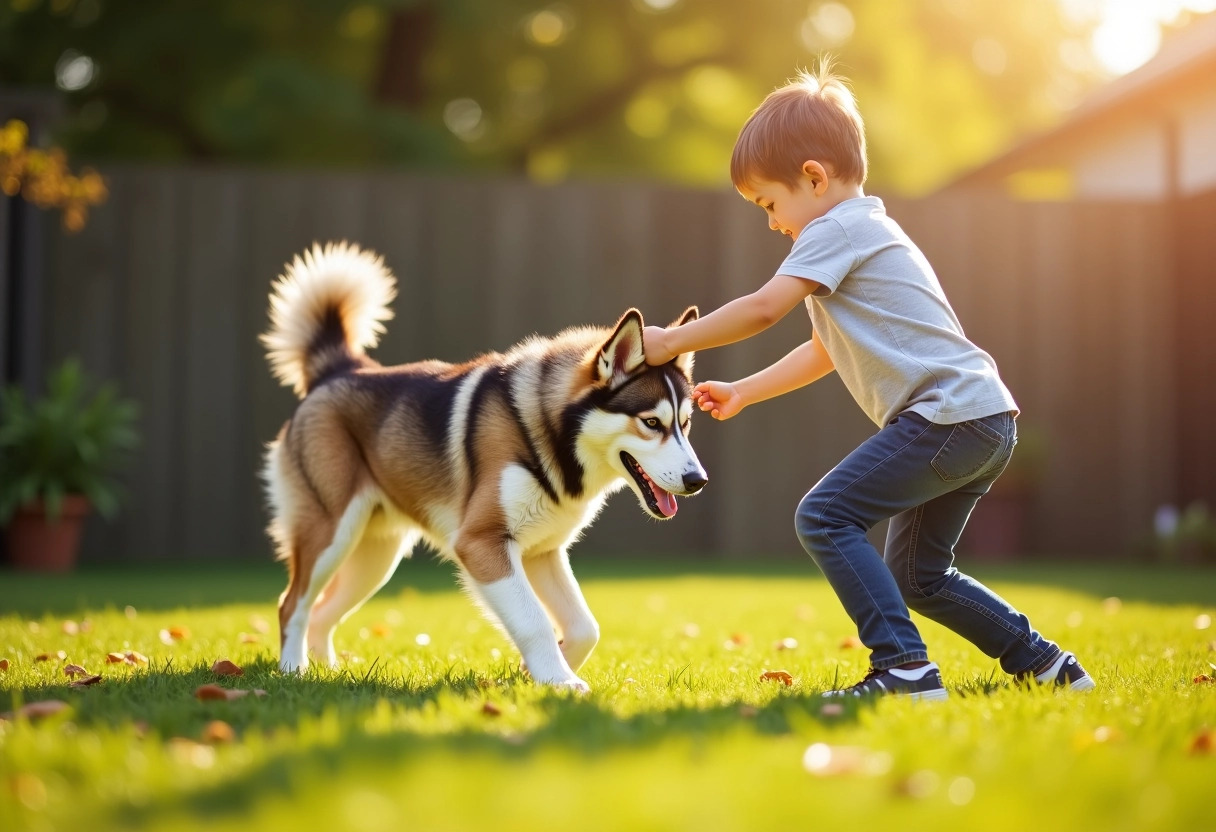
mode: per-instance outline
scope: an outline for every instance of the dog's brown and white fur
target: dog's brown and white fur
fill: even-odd
[[[279,605],[282,671],[303,670],[310,650],[318,661],[334,666],[333,630],[382,586],[420,539],[458,564],[465,586],[514,642],[535,681],[587,691],[576,672],[598,643],[598,628],[569,566],[566,548],[594,518],[608,494],[629,484],[647,513],[662,520],[676,512],[675,496],[695,493],[707,482],[705,473],[688,441],[692,355],[683,355],[664,367],[648,367],[643,360],[641,314],[630,309],[613,328],[570,328],[553,338],[532,337],[504,354],[491,353],[458,365],[433,360],[385,368],[364,354],[376,343],[395,293],[395,281],[380,258],[347,244],[330,245],[298,256],[272,288],[269,331],[263,337],[273,371],[303,399],[268,450],[264,472],[273,513],[270,530],[291,577]],[[695,319],[694,307],[678,323]]]

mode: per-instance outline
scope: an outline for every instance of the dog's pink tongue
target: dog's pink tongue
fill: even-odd
[[[655,498],[658,507],[660,511],[664,516],[669,518],[675,515],[678,509],[675,496],[652,482],[651,485],[652,493]]]

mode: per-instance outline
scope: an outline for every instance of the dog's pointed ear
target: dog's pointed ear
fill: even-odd
[[[645,366],[645,357],[642,338],[643,322],[641,313],[636,309],[629,309],[618,322],[612,334],[601,347],[597,356],[594,372],[594,379],[598,383],[616,386]]]
[[[677,356],[673,362],[683,375],[691,381],[692,377],[694,362],[694,352],[689,352]],[[699,308],[695,306],[690,306],[671,326],[681,326],[699,318]]]

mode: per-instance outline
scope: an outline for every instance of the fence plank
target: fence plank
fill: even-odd
[[[788,250],[788,242],[767,230],[761,214],[732,193],[678,190],[642,184],[571,184],[541,189],[518,181],[439,178],[376,172],[332,174],[130,167],[110,173],[111,197],[80,236],[55,238],[50,265],[49,354],[84,353],[91,370],[116,378],[144,405],[144,444],[127,475],[133,499],[111,538],[93,538],[94,557],[266,556],[265,512],[257,478],[263,448],[295,406],[292,395],[272,381],[256,335],[266,327],[267,291],[285,262],[313,241],[346,237],[381,252],[399,279],[396,315],[376,356],[388,363],[434,357],[456,361],[573,324],[610,323],[628,306],[639,306],[651,322],[667,322],[692,302],[708,311],[763,284]],[[1166,368],[1175,361],[1168,303],[1145,303],[1141,296],[1163,256],[1168,230],[1152,206],[1027,205],[965,195],[919,200],[887,199],[889,211],[926,251],[969,334],[996,357],[1024,412],[1021,424],[1050,442],[1049,472],[1035,506],[1035,548],[1066,553],[1109,552],[1141,534],[1153,510],[1176,486],[1174,441],[1160,425],[1172,423],[1176,384]],[[626,494],[614,500],[580,548],[584,551],[796,554],[792,508],[807,489],[873,430],[835,376],[719,425],[698,414],[694,439],[712,483],[670,523],[650,523]],[[805,312],[799,310],[758,338],[697,356],[697,378],[739,378],[771,363],[811,334]]]

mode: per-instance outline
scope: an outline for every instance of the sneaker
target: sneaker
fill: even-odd
[[[897,668],[881,670],[871,669],[862,681],[846,689],[827,691],[822,695],[826,697],[841,697],[845,696],[864,697],[888,695],[902,695],[910,698],[934,701],[947,699],[948,694],[942,683],[938,666],[932,662],[922,667],[909,670]]]
[[[1063,651],[1049,667],[1033,676],[1034,681],[1041,685],[1053,685],[1061,687],[1067,687],[1075,691],[1086,691],[1095,688],[1096,684],[1092,678],[1079,663],[1073,652]]]

